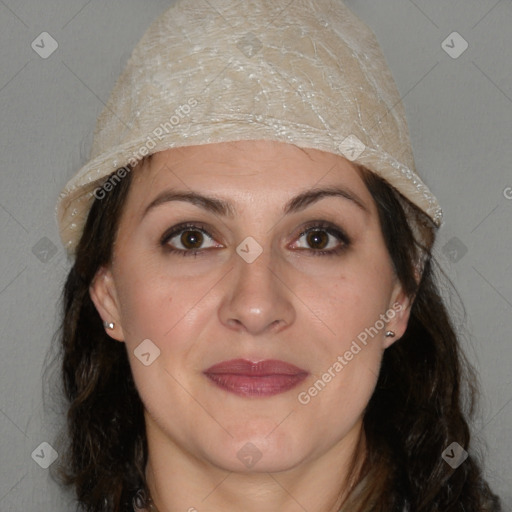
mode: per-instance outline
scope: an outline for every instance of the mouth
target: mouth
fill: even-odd
[[[277,360],[264,360],[256,363],[243,359],[236,359],[219,363],[202,372],[213,384],[224,390],[243,397],[266,397],[283,393],[295,387],[309,375],[307,371],[285,362]]]

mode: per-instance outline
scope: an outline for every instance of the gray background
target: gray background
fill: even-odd
[[[95,122],[129,54],[152,20],[172,3],[168,0],[119,0],[104,2],[97,0],[0,0],[0,101],[2,116],[0,131],[1,160],[0,229],[2,248],[0,259],[1,354],[0,361],[0,512],[72,511],[72,497],[55,486],[48,470],[41,468],[31,456],[35,449],[41,462],[48,461],[49,447],[38,448],[42,442],[53,443],[60,420],[58,405],[42,393],[45,359],[58,324],[57,301],[69,265],[59,243],[53,208],[60,189],[87,159]],[[468,316],[464,318],[456,301],[454,322],[463,337],[463,345],[480,374],[482,390],[481,407],[473,431],[485,457],[487,479],[512,511],[512,336],[512,272],[511,264],[512,154],[512,2],[508,0],[350,0],[346,3],[376,32],[398,84],[407,111],[418,169],[442,205],[446,216],[436,244],[436,256],[460,294]],[[56,51],[44,60],[30,45],[45,30],[59,43]],[[462,48],[458,38],[448,37],[456,30],[470,46],[458,59],[448,55]]]

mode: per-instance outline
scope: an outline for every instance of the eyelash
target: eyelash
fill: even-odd
[[[323,221],[312,221],[298,236],[298,240],[311,232],[319,231],[323,231],[343,242],[343,246],[328,250],[300,249],[306,251],[315,256],[336,256],[347,250],[351,243],[351,239],[347,236],[345,232],[333,224]],[[202,233],[213,239],[213,237],[202,224],[184,223],[173,227],[165,233],[160,240],[160,244],[168,253],[177,254],[184,256],[192,256],[197,257],[197,255],[210,249],[187,250],[172,248],[168,242],[177,235],[187,231],[197,231]]]

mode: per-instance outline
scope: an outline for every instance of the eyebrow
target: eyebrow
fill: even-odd
[[[143,217],[151,210],[162,204],[175,201],[181,201],[190,203],[214,214],[232,218],[236,217],[236,211],[230,202],[222,199],[204,195],[194,192],[185,192],[170,190],[165,190],[156,197],[145,209],[141,217]],[[356,206],[368,216],[371,212],[366,205],[358,196],[348,189],[340,187],[334,187],[318,188],[302,192],[288,201],[283,208],[283,213],[287,214],[300,212],[310,205],[326,197],[339,197],[347,200]]]

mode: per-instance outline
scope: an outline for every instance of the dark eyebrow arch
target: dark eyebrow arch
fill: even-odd
[[[370,210],[362,200],[358,196],[348,189],[335,186],[310,190],[302,193],[291,199],[284,207],[283,212],[285,214],[293,213],[301,211],[311,204],[318,201],[323,198],[328,197],[340,197],[350,201],[368,215],[370,214]]]
[[[157,196],[145,209],[142,216],[143,217],[152,209],[164,203],[175,201],[181,201],[188,202],[214,214],[232,218],[236,217],[236,211],[231,203],[227,201],[213,197],[209,197],[204,195],[193,192],[183,192],[167,190]],[[283,214],[287,214],[299,212],[303,210],[308,206],[326,197],[340,197],[349,200],[366,214],[370,214],[369,209],[361,199],[351,191],[345,188],[335,187],[329,187],[325,188],[312,189],[299,194],[287,202],[283,208]]]

